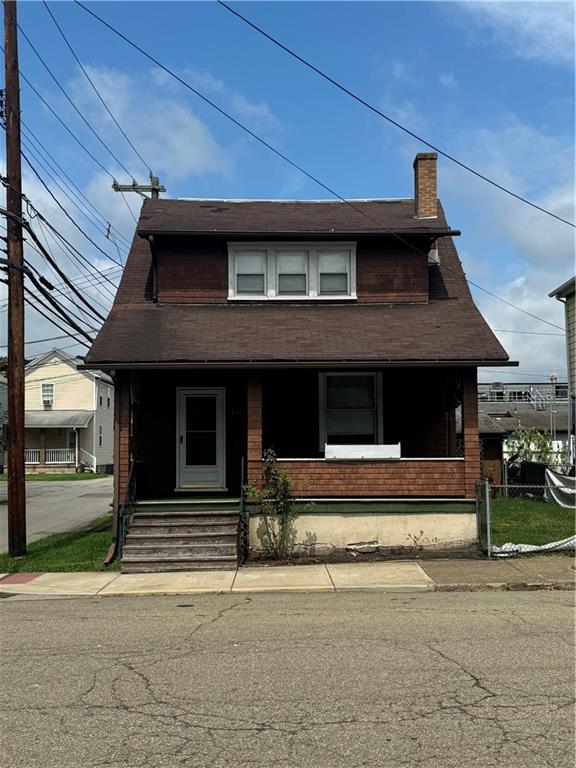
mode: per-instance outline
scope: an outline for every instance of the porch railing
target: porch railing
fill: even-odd
[[[25,464],[31,465],[34,464],[40,464],[40,449],[25,449]]]
[[[87,451],[83,449],[80,449],[79,456],[80,463],[86,467],[88,467],[92,472],[96,472],[97,461],[96,457],[91,454]]]
[[[74,449],[46,449],[46,464],[75,464],[76,457]]]
[[[135,485],[135,471],[136,461],[132,460],[130,463],[128,479],[123,501],[118,510],[117,534],[116,538],[115,557],[121,557],[123,548],[125,542],[128,526],[133,514],[133,504],[136,492]]]

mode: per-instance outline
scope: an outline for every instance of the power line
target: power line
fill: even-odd
[[[124,243],[123,247],[130,248],[130,242],[117,228],[110,223],[106,217],[94,204],[75,183],[71,177],[69,176],[61,165],[23,120],[22,125],[25,131],[29,136],[30,140],[34,141],[40,148],[38,152],[42,152],[45,158],[49,158],[60,173],[62,182],[72,191],[72,187],[78,194],[103,222],[106,227],[110,226],[110,229],[115,231],[117,235]]]
[[[574,223],[559,216],[507,188],[490,178],[428,141],[386,114],[300,55],[271,35],[234,9],[222,0],[217,0],[221,6],[248,25],[253,29],[347,95],[377,115],[436,152],[477,177],[514,198],[572,227],[576,227]]]
[[[73,57],[85,76],[95,93],[110,117],[126,141],[141,161],[148,171],[151,177],[153,174],[150,165],[146,162],[141,154],[127,135],[112,112],[83,65],[50,8],[45,0],[43,0],[43,5],[57,28],[65,43]]]
[[[529,331],[518,330],[500,329],[493,329],[494,332],[509,333],[521,334],[536,335],[544,336],[565,337],[565,334],[560,334],[543,332]]]
[[[466,277],[467,281],[476,288],[505,304],[537,320],[557,329],[564,331],[562,327],[556,324],[542,318],[504,299],[470,280]]]
[[[92,307],[89,301],[83,297],[82,293],[78,290],[44,247],[32,228],[29,223],[21,218],[20,224],[31,237],[42,252],[43,256],[50,265],[57,273],[65,283],[75,294],[97,319],[104,321],[105,317]],[[0,207],[0,214],[8,215],[7,211]],[[39,221],[43,220],[39,217]]]
[[[40,339],[32,340],[25,342],[25,345],[30,345],[39,343],[43,343],[53,341],[70,338],[69,334],[64,334],[62,335]],[[7,348],[7,345],[0,345],[1,349]]]
[[[329,186],[313,175],[231,115],[153,56],[131,40],[125,35],[78,0],[73,0],[76,4],[129,45],[155,64],[187,89],[193,93],[242,130],[298,171],[377,226],[378,231],[387,233],[395,237],[400,241],[422,255],[427,255],[413,244],[380,223]],[[536,319],[561,330],[562,328],[518,307],[476,284],[469,281],[474,286],[506,304]],[[442,266],[455,274],[459,274],[455,271],[444,265]]]
[[[129,177],[133,177],[131,173],[114,152],[110,148],[107,143],[103,140],[84,115],[61,84],[35,46],[19,24],[18,29],[30,47],[44,67],[60,91],[90,131],[113,159]]]

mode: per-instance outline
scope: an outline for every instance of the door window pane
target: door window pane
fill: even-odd
[[[187,432],[186,437],[186,465],[190,466],[195,465],[213,466],[217,464],[216,437],[216,432]]]
[[[216,397],[191,396],[186,398],[186,431],[195,431],[216,430]]]

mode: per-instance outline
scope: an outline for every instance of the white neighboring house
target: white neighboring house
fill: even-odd
[[[84,362],[79,358],[70,357],[59,350],[52,350],[29,363],[25,370],[25,459],[27,472],[62,472],[82,470],[97,472],[113,471],[114,387],[112,379],[103,372],[78,370],[78,364]]]

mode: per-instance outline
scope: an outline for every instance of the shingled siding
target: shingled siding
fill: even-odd
[[[228,296],[228,251],[226,240],[170,238],[160,241],[157,246],[158,264],[158,301],[168,303],[224,303]],[[396,241],[391,242],[389,238],[376,241],[357,241],[357,294],[359,303],[419,303],[428,301],[428,272],[427,255]]]
[[[413,460],[402,461],[305,461],[278,461],[278,467],[289,475],[294,482],[297,495],[308,497],[414,497],[465,497],[465,462],[459,459],[437,460]],[[261,471],[261,463],[249,461],[249,475],[252,482],[258,482]]]

